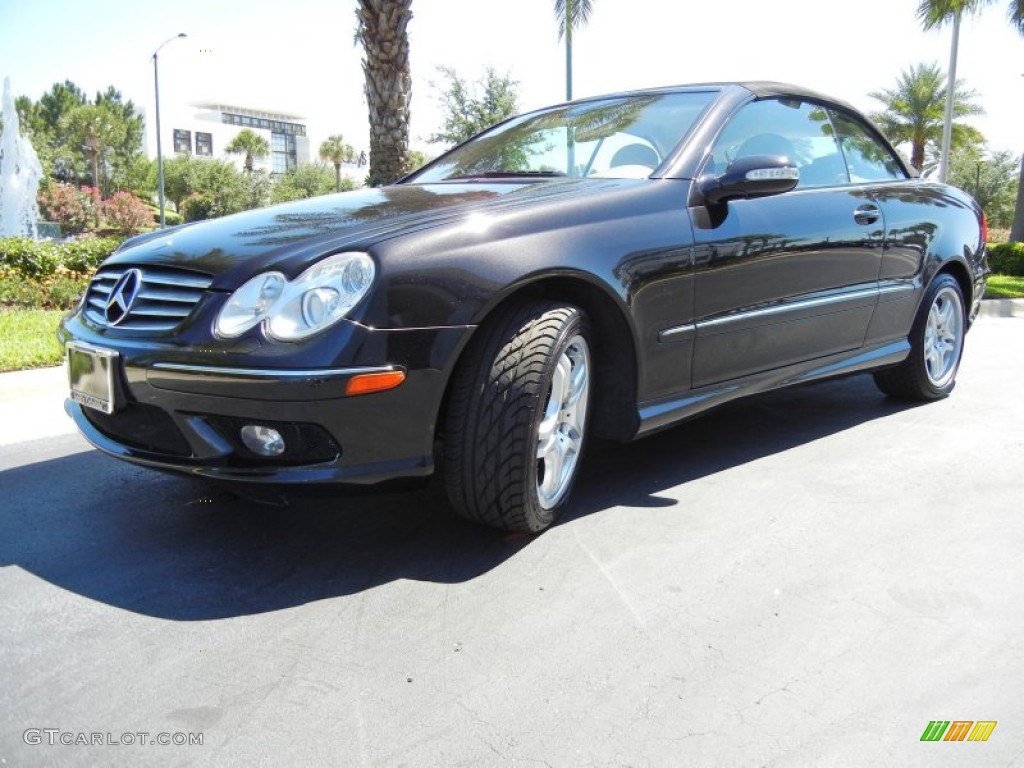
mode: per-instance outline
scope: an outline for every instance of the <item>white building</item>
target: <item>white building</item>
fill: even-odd
[[[161,150],[165,159],[178,154],[190,154],[200,157],[211,157],[232,161],[241,169],[244,163],[244,155],[228,155],[224,150],[240,131],[247,128],[266,139],[270,148],[269,156],[255,160],[254,168],[266,170],[274,174],[283,173],[299,164],[310,162],[309,142],[303,116],[222,104],[192,104],[184,107],[166,106],[161,102]],[[151,123],[146,114],[144,150],[151,159],[156,159],[156,142],[155,121]]]

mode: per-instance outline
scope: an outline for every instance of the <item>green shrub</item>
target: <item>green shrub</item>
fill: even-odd
[[[19,237],[15,238],[0,238],[0,269],[7,270],[23,278],[45,278],[53,275],[62,267],[71,272],[82,274],[91,273],[99,263],[114,251],[123,238],[115,237],[89,237],[61,242],[39,241]]]
[[[38,242],[25,237],[0,238],[0,269],[10,270],[23,277],[41,277],[53,274],[60,265],[60,259],[53,243],[44,241]]]
[[[28,280],[8,272],[9,273],[0,273],[0,307],[9,307],[25,309],[40,308],[46,303],[46,292],[42,285],[35,281]]]
[[[182,216],[186,222],[193,222],[208,219],[215,215],[215,202],[211,197],[198,193],[193,193],[186,198],[182,204]]]
[[[1017,276],[1024,276],[1024,243],[1016,242],[1003,242],[1005,243],[989,244],[988,249],[988,257],[989,265],[993,272],[1004,275]]]
[[[48,295],[43,305],[47,308],[63,310],[69,310],[74,308],[88,286],[89,278],[83,276],[75,277],[63,274],[58,274],[44,287]]]
[[[59,261],[61,266],[72,272],[83,274],[91,274],[106,257],[112,254],[124,238],[118,237],[90,237],[67,241],[57,244],[60,251]]]

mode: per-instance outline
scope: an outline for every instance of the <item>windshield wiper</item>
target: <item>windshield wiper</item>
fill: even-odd
[[[565,177],[566,173],[558,171],[541,171],[543,170],[531,171],[496,170],[456,176],[450,176],[445,180],[461,180],[485,178],[546,178]]]

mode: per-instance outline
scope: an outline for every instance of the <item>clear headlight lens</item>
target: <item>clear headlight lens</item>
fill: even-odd
[[[233,293],[217,317],[215,329],[218,336],[232,338],[241,335],[264,320],[269,310],[281,295],[288,281],[282,273],[270,272],[255,276]]]
[[[289,282],[280,273],[272,272],[254,277],[235,292],[219,314],[216,324],[216,334],[228,338],[240,335],[261,322],[265,322],[267,336],[284,341],[299,340],[318,333],[343,318],[369,291],[375,276],[375,263],[366,253],[341,253],[322,260]]]

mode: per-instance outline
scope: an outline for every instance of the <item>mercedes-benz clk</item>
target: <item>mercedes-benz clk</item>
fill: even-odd
[[[244,483],[375,483],[442,472],[452,505],[464,516],[502,529],[537,532],[549,526],[568,502],[589,438],[629,441],[741,396],[831,376],[868,371],[891,396],[928,400],[949,394],[987,274],[983,215],[971,197],[954,188],[915,177],[872,124],[850,107],[801,88],[767,82],[664,88],[575,101],[510,119],[466,142],[394,185],[315,198],[154,232],[127,240],[97,271],[80,306],[60,325],[71,383],[67,409],[91,444],[116,457],[155,468]]]

